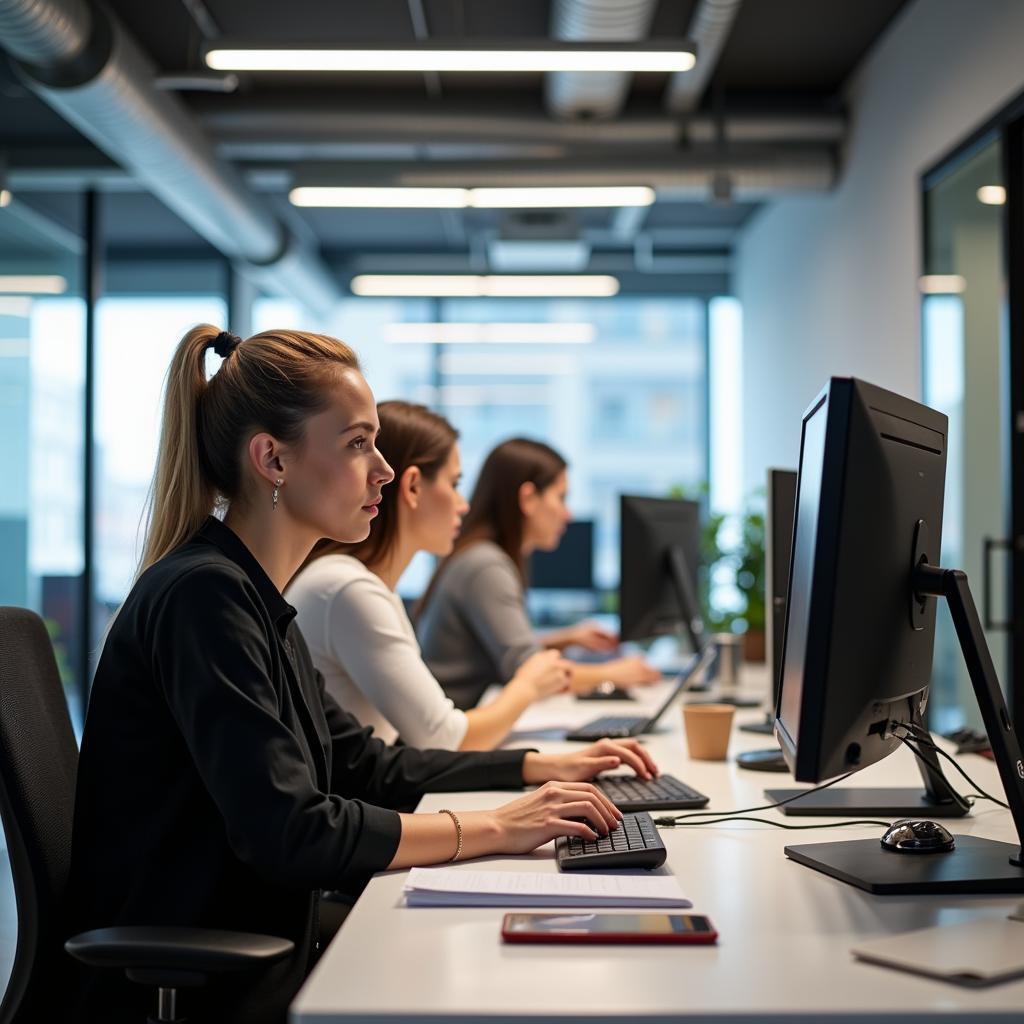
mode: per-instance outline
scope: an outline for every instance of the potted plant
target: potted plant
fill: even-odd
[[[765,658],[765,522],[763,506],[763,492],[758,491],[749,498],[743,511],[738,514],[711,513],[707,518],[703,538],[705,570],[702,579],[701,595],[707,623],[715,632],[735,632],[744,634],[744,657],[746,661],[763,662]]]

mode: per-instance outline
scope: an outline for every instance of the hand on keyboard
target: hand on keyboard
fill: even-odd
[[[623,767],[631,769],[640,778],[649,779],[659,774],[658,767],[651,756],[640,743],[633,739],[616,740],[605,738],[576,752],[558,755],[542,755],[535,752],[528,753],[524,759],[523,768],[524,780],[528,785],[552,780],[581,781],[593,779],[602,772],[614,770]]]
[[[492,814],[503,837],[498,848],[504,853],[526,853],[556,837],[570,836],[592,841],[606,834],[621,821],[622,815],[598,788],[587,782],[549,782],[539,788],[497,809]]]

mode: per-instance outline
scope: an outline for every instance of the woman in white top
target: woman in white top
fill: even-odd
[[[377,406],[382,432],[377,446],[395,473],[395,483],[383,489],[379,518],[366,541],[348,545],[322,540],[288,588],[285,598],[297,608],[299,625],[327,687],[341,705],[388,743],[400,738],[414,747],[459,750],[491,750],[507,736],[517,718],[532,702],[569,687],[569,667],[556,650],[541,651],[525,659],[492,704],[466,711],[456,709],[422,659],[414,630],[395,587],[417,550],[443,556],[450,552],[468,505],[457,489],[461,472],[456,432],[445,419],[418,405],[393,400]]]

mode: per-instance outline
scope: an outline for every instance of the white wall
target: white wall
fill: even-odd
[[[840,186],[827,196],[784,200],[761,212],[746,232],[737,251],[735,280],[744,311],[744,479],[747,490],[762,484],[767,466],[796,466],[801,413],[830,375],[856,375],[917,398],[921,392],[918,277],[921,269],[920,174],[1024,88],[1024,2],[1020,0],[916,0],[896,20],[854,75],[848,93],[853,122]]]

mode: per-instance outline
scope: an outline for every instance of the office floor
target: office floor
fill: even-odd
[[[6,989],[13,963],[17,936],[17,915],[7,847],[0,842],[0,994]]]

